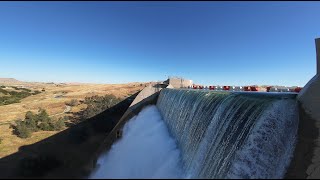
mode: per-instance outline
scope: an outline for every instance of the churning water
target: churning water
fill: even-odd
[[[144,178],[181,178],[182,176],[180,158],[180,153],[173,138],[169,134],[168,130],[158,110],[155,105],[144,108],[137,116],[136,116],[129,120],[125,125],[123,131],[123,137],[111,147],[110,151],[99,158],[98,163],[99,166],[96,171],[92,174],[90,178],[137,178],[135,179]]]
[[[115,178],[119,177],[130,178],[169,178],[173,177],[180,178],[282,178],[285,174],[293,154],[298,126],[296,94],[265,93],[236,93],[167,89],[162,89],[156,106],[147,107],[125,125],[123,138],[113,145],[112,149],[97,161],[101,165],[92,177],[97,178]]]

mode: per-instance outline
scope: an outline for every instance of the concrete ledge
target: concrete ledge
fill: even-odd
[[[152,85],[152,84],[148,86],[143,89],[136,97],[130,106],[130,107],[138,103],[144,99],[147,98],[152,95],[156,93],[157,92],[158,92],[163,88],[159,87],[153,87],[156,85]]]

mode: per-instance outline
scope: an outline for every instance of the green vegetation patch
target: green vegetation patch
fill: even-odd
[[[43,131],[57,131],[62,130],[65,126],[65,118],[59,118],[58,120],[54,118],[50,118],[48,114],[45,109],[43,109],[39,108],[38,113],[39,114],[36,114],[30,111],[26,112],[24,120],[18,120],[16,121],[16,125],[12,125],[13,131],[14,134],[21,138],[27,138],[31,136],[32,132]]]
[[[101,96],[97,96],[97,95],[89,97],[86,97],[83,103],[86,104],[87,104],[87,108],[82,112],[82,118],[85,119],[90,118],[96,115],[113,106],[117,104],[122,101],[122,99],[110,94],[109,95]]]
[[[20,100],[27,97],[31,95],[35,95],[41,93],[41,92],[36,90],[36,91],[32,93],[31,90],[24,88],[22,88],[12,87],[16,90],[21,90],[21,92],[13,91],[8,91],[3,89],[2,90],[3,86],[0,87],[0,92],[4,94],[4,95],[8,95],[10,96],[6,96],[0,97],[0,106],[2,105],[6,105],[16,103],[20,103]]]

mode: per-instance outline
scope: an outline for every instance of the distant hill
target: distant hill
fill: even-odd
[[[22,81],[17,80],[13,78],[0,78],[0,83],[22,83]]]

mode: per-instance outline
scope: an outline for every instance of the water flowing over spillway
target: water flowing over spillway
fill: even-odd
[[[95,178],[218,178],[283,178],[292,157],[295,146],[298,124],[296,94],[270,93],[257,93],[205,91],[170,89],[163,89],[160,94],[156,105],[146,107],[141,112],[126,123],[123,130],[123,137],[113,145],[109,152],[101,156],[98,161],[99,167],[90,177]]]
[[[297,131],[298,124],[297,105],[295,98],[295,94],[264,93],[235,93],[164,89],[160,94],[157,105],[172,135],[176,140],[182,156],[183,169],[185,173],[185,177],[192,178],[282,178],[293,154]]]
[[[174,140],[169,134],[168,130],[157,108],[154,105],[145,107],[139,114],[128,121],[124,126],[122,139],[115,143],[108,152],[100,157],[98,161],[99,167],[92,174],[89,178],[133,178],[137,179],[142,178],[182,178],[182,174],[180,162],[180,151],[178,150]]]

